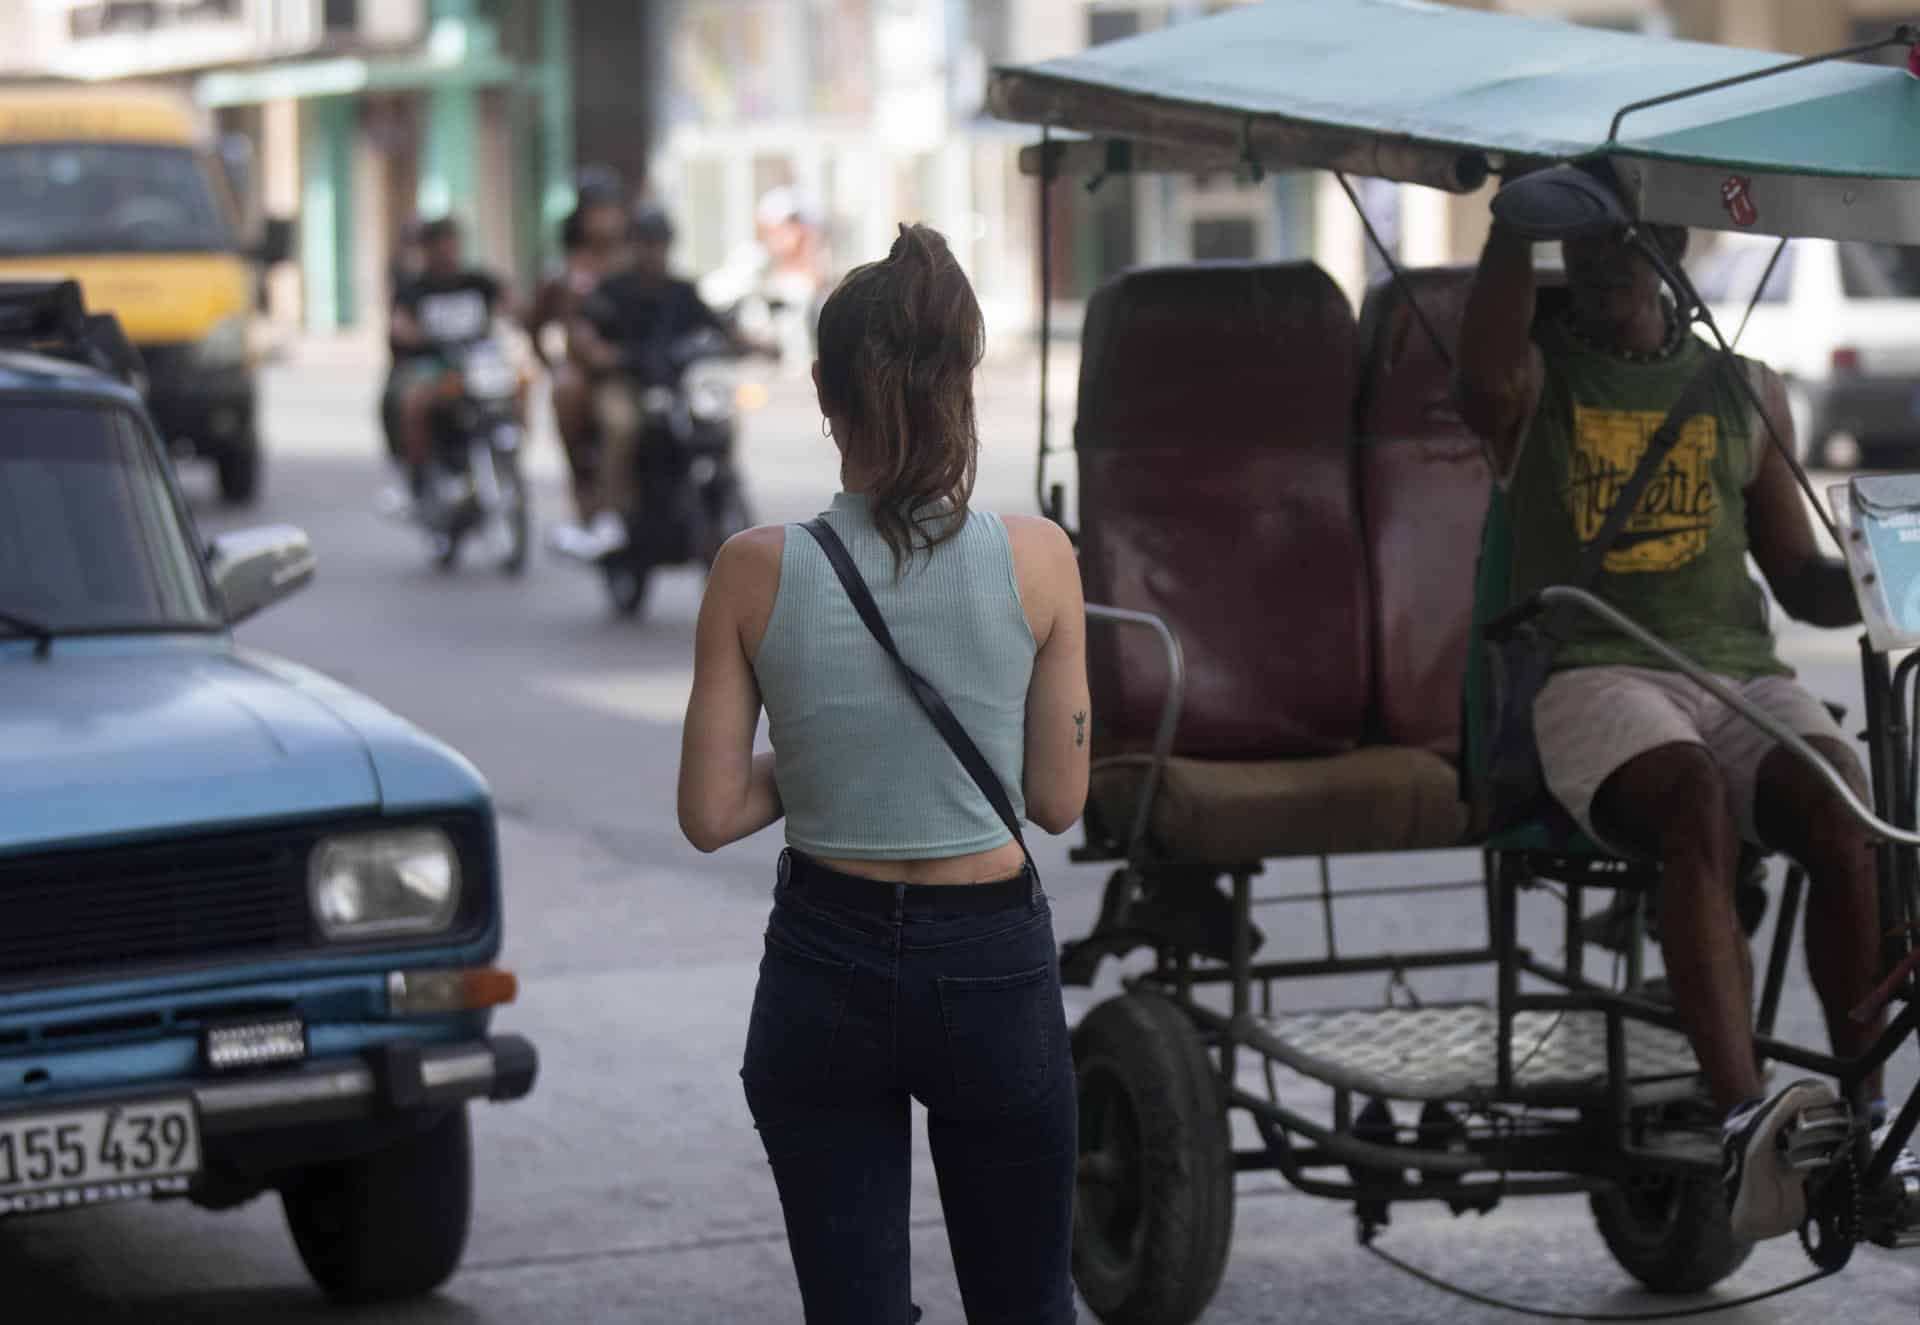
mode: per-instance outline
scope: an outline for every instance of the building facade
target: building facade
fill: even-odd
[[[922,219],[944,230],[976,281],[992,330],[1031,329],[1038,286],[1038,195],[1033,181],[1019,176],[1014,157],[1033,132],[987,119],[979,106],[986,70],[996,63],[1033,61],[1205,16],[1245,0],[682,0],[670,41],[655,186],[685,219],[682,261],[694,271],[709,270],[753,234],[754,201],[776,186],[795,187],[822,214],[839,270],[886,252],[896,220]],[[1052,293],[1057,327],[1072,332],[1085,296],[1106,277],[1131,264],[1208,258],[1314,258],[1356,299],[1382,267],[1347,196],[1325,173],[1280,173],[1261,178],[1112,177],[1090,192],[1082,180],[1053,185]],[[1918,0],[1454,0],[1467,6],[1797,53],[1832,49],[1920,13]],[[1401,260],[1414,265],[1471,261],[1486,233],[1487,199],[1356,180],[1368,218]]]
[[[448,211],[466,220],[475,255],[525,286],[554,252],[556,224],[571,205],[576,163],[606,166],[670,206],[680,221],[682,267],[704,274],[754,238],[756,204],[775,187],[793,190],[822,220],[835,271],[886,252],[897,220],[922,219],[943,230],[973,277],[993,332],[1031,329],[1038,289],[1038,190],[1016,168],[1031,129],[994,122],[981,107],[987,71],[1202,17],[1246,0],[112,0],[0,0],[0,75],[161,79],[192,89],[225,129],[253,144],[256,209],[299,216],[299,261],[271,279],[274,315],[317,331],[377,323],[384,312],[390,254],[406,221]],[[1113,177],[1091,191],[1079,180],[1052,186],[1051,289],[1061,330],[1077,328],[1079,303],[1100,281],[1128,265],[1199,258],[1315,258],[1355,296],[1379,267],[1348,198],[1326,175],[1281,173],[1262,178]],[[1832,48],[1920,13],[1917,0],[1454,0],[1458,4],[1802,53]],[[1357,181],[1368,218],[1408,264],[1472,260],[1486,229],[1486,199]]]
[[[297,262],[270,277],[269,306],[276,319],[317,331],[384,326],[392,257],[406,225],[416,219],[451,213],[466,224],[470,254],[526,288],[557,249],[557,224],[572,205],[577,142],[637,184],[647,174],[658,28],[671,18],[672,0],[68,0],[0,0],[0,23],[10,38],[0,56],[0,76],[171,83],[189,91],[212,112],[219,130],[249,145],[255,168],[252,209],[298,218]]]

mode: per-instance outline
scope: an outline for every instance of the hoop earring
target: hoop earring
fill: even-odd
[[[821,420],[821,431],[824,438],[831,439],[832,433],[830,421],[824,414]]]

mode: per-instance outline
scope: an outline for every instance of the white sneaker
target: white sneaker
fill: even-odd
[[[1900,1180],[1911,1177],[1920,1177],[1920,1160],[1910,1148],[1903,1146],[1894,1159],[1890,1174],[1893,1179]],[[1872,1151],[1876,1154],[1880,1151],[1893,1122],[1890,1118],[1872,1129],[1871,1136]]]
[[[376,494],[374,506],[377,513],[389,519],[410,519],[414,510],[414,500],[408,489],[402,484],[389,484]]]
[[[582,545],[582,554],[590,559],[598,560],[627,547],[628,538],[625,520],[615,512],[601,511],[586,528]]]
[[[1768,1098],[1742,1106],[1729,1115],[1722,1126],[1725,1192],[1732,1233],[1743,1241],[1758,1241],[1786,1234],[1798,1228],[1806,1218],[1806,1157],[1783,1154],[1783,1142],[1790,1130],[1806,1124],[1809,1112],[1838,1107],[1838,1098],[1827,1083],[1805,1079],[1786,1086]]]
[[[571,558],[586,559],[582,549],[589,536],[586,530],[578,524],[566,523],[553,526],[548,530],[546,542],[554,552]]]
[[[618,515],[611,512],[601,512],[586,528],[576,524],[559,525],[551,530],[548,537],[549,546],[561,554],[584,561],[597,561],[626,547],[628,541],[625,523]]]

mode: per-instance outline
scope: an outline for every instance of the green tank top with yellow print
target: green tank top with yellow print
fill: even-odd
[[[1763,593],[1750,576],[1744,494],[1761,458],[1753,409],[1728,368],[1719,372],[1710,408],[1689,418],[1664,464],[1646,488],[1592,587],[1596,594],[1709,670],[1738,680],[1792,672],[1779,660],[1766,621]],[[1542,588],[1578,580],[1584,545],[1594,538],[1670,408],[1714,350],[1693,335],[1669,357],[1649,363],[1631,362],[1587,347],[1560,323],[1547,323],[1535,335],[1546,365],[1542,396],[1506,487],[1513,534],[1515,601]],[[1659,655],[1583,612],[1563,630],[1556,669],[1601,665],[1669,666]]]

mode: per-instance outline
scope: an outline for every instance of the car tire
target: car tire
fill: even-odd
[[[261,447],[257,434],[249,432],[230,449],[220,453],[216,462],[220,494],[225,503],[236,506],[250,504],[258,497],[262,460]]]
[[[1072,1258],[1075,1282],[1091,1311],[1108,1325],[1186,1325],[1202,1313],[1218,1288],[1232,1239],[1234,1171],[1227,1116],[1213,1062],[1188,1017],[1158,994],[1134,993],[1108,1000],[1091,1010],[1072,1034],[1073,1055],[1079,1084],[1080,1144]]]
[[[434,1291],[452,1275],[464,1254],[472,1208],[472,1150],[467,1109],[463,1105],[419,1133],[372,1153],[307,1169],[282,1188],[283,1209],[298,1252],[313,1279],[329,1297],[344,1304],[389,1301],[421,1296]]]

